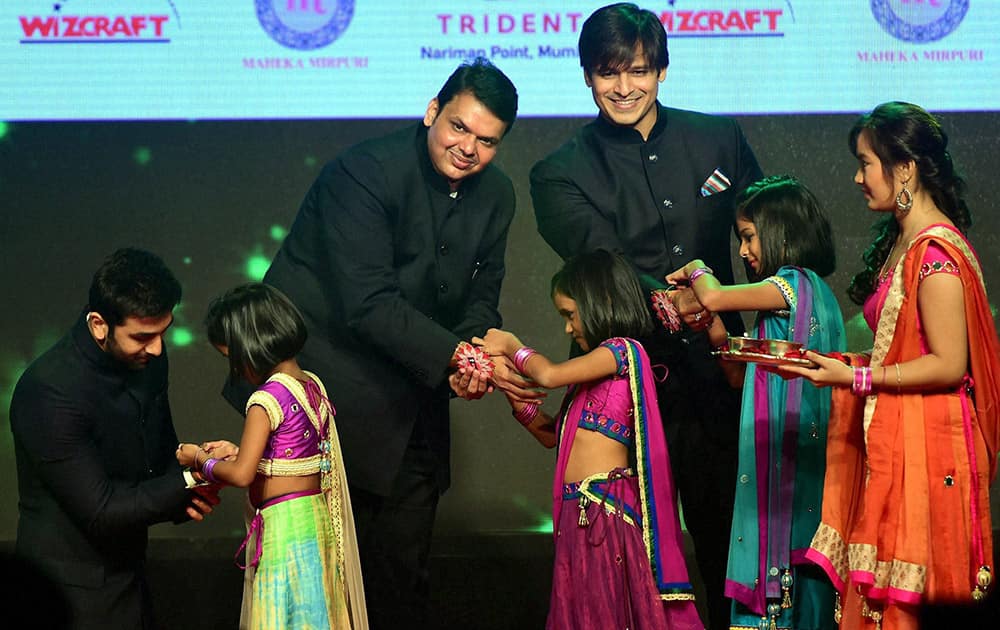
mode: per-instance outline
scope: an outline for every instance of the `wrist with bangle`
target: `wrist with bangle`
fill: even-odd
[[[538,415],[539,411],[540,405],[536,400],[531,402],[523,403],[520,409],[512,408],[512,415],[520,424],[526,428],[529,427]]]
[[[219,480],[214,476],[213,472],[214,468],[220,459],[209,457],[203,464],[200,471],[201,475],[208,481],[212,483],[219,483]]]
[[[688,275],[688,284],[693,285],[697,279],[706,274],[710,275],[714,275],[714,271],[709,267],[703,265],[691,271]]]
[[[515,352],[512,358],[512,362],[516,371],[523,375],[525,371],[526,364],[529,359],[537,353],[537,351],[527,346],[523,346]]]
[[[872,371],[871,367],[864,366],[862,367],[856,367],[852,368],[853,374],[853,380],[851,390],[854,395],[861,397],[865,397],[871,394],[873,388]]]

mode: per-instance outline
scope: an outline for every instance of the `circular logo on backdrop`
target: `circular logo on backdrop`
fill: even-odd
[[[883,29],[896,38],[907,42],[922,43],[940,40],[955,30],[961,22],[968,10],[969,0],[871,0],[872,13]]]
[[[255,0],[257,16],[264,30],[281,45],[298,50],[311,50],[328,45],[337,39],[347,28],[353,15],[354,7],[354,0]]]

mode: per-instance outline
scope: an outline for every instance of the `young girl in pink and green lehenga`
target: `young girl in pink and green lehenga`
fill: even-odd
[[[366,629],[368,625],[353,519],[334,418],[334,409],[318,376],[300,368],[295,358],[307,338],[305,326],[296,308],[278,289],[256,282],[231,290],[212,304],[205,320],[210,341],[229,361],[233,378],[243,378],[258,388],[247,401],[244,431],[239,447],[223,442],[178,445],[177,458],[209,481],[249,488],[249,498],[256,511],[242,547],[248,547],[248,571],[254,570],[249,628],[260,630],[307,628]]]

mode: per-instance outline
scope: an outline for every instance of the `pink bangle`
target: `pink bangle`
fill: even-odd
[[[519,350],[517,350],[512,359],[515,368],[519,373],[524,374],[525,366],[528,359],[538,353],[533,349],[523,345]]]
[[[676,333],[681,330],[682,324],[680,316],[675,306],[670,299],[668,290],[663,289],[652,290],[650,295],[650,299],[653,310],[660,322],[668,331]]]
[[[206,460],[202,466],[201,471],[202,476],[211,483],[218,483],[218,479],[215,478],[213,474],[213,470],[215,466],[220,460],[216,458],[210,458]]]
[[[867,396],[871,393],[873,384],[872,377],[872,371],[870,367],[858,367],[853,369],[853,374],[852,393],[857,396]]]
[[[704,274],[715,275],[712,269],[706,266],[695,269],[695,270],[690,273],[688,277],[688,281],[689,285],[693,285],[696,280]]]
[[[537,402],[530,402],[524,404],[520,410],[512,410],[512,414],[514,417],[522,426],[527,427],[532,423],[539,413],[540,404]]]

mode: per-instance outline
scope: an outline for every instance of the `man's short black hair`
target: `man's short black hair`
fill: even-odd
[[[94,275],[89,291],[88,311],[97,312],[112,327],[119,325],[128,317],[153,317],[167,315],[181,301],[181,285],[159,256],[148,251],[135,248],[121,248],[108,257]]]
[[[632,65],[637,47],[641,47],[646,64],[650,69],[658,72],[668,67],[669,61],[666,31],[657,15],[632,3],[617,3],[597,9],[583,24],[579,41],[579,55],[581,66],[588,75],[601,70],[621,71]]]
[[[507,76],[488,60],[481,56],[460,65],[447,80],[437,95],[439,111],[443,109],[447,103],[460,94],[468,92],[487,107],[494,115],[507,125],[504,133],[509,132],[516,118],[518,103],[518,96],[515,86]]]

